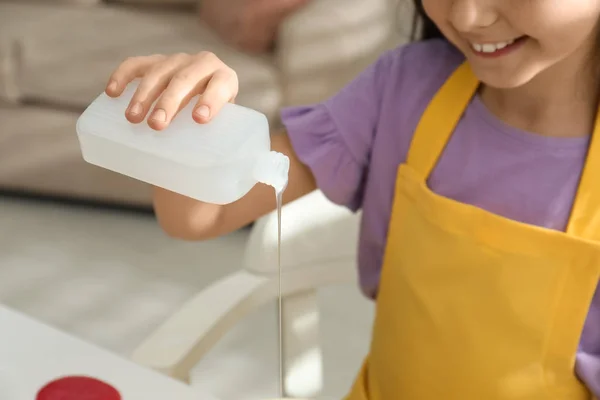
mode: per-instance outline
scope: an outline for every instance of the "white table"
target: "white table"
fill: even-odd
[[[6,307],[0,305],[0,399],[21,400],[34,400],[38,391],[47,383],[59,377],[67,375],[84,375],[96,378],[114,386],[125,400],[217,400],[214,396],[200,391],[159,373],[142,367],[130,361],[43,324]]]

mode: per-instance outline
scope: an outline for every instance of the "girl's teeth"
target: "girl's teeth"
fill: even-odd
[[[489,53],[493,53],[506,47],[514,43],[515,40],[508,40],[510,41],[496,43],[494,44],[484,44],[472,43],[472,45],[473,49],[477,52]]]

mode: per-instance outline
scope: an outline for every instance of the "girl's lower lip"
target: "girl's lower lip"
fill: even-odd
[[[491,53],[477,51],[471,46],[472,51],[478,56],[485,58],[496,58],[501,57],[510,53],[514,51],[520,47],[526,42],[527,38],[526,36],[519,38],[509,45],[504,48]]]

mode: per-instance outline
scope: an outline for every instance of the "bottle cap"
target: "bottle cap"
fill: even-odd
[[[41,389],[36,396],[36,400],[122,400],[120,393],[112,386],[95,378],[83,376],[71,376],[59,378],[50,382]]]

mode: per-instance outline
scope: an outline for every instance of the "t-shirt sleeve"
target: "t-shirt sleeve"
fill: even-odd
[[[332,202],[345,206],[354,211],[360,209],[362,202],[365,178],[368,171],[369,160],[373,141],[378,124],[381,99],[386,76],[389,72],[389,54],[386,53],[335,95],[324,102],[315,105],[285,108],[281,115],[294,149],[301,162],[310,168],[320,189]]]

